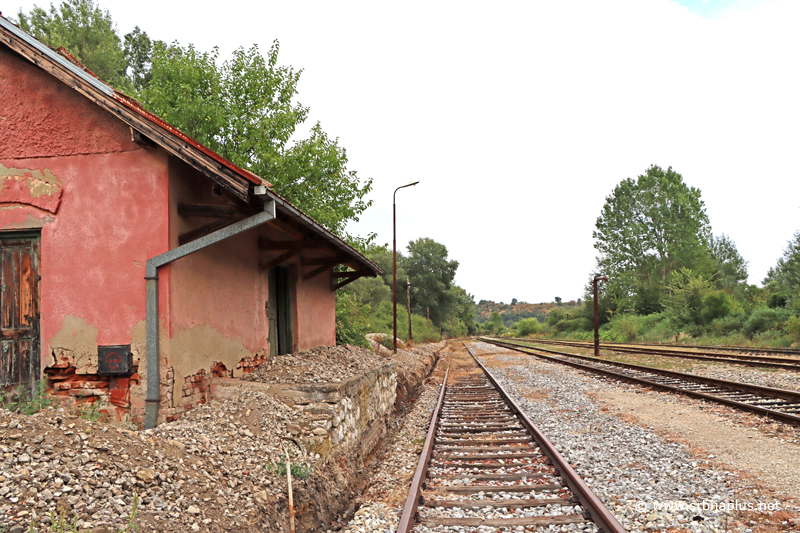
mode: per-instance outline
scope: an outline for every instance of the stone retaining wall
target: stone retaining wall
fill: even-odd
[[[256,388],[274,396],[301,412],[303,416],[298,422],[287,428],[304,446],[312,456],[319,454],[318,464],[323,464],[333,450],[349,455],[353,453],[366,458],[372,454],[385,436],[389,419],[395,404],[397,381],[396,363],[391,362],[340,383],[308,384],[267,384],[237,381],[236,385],[227,380],[219,380],[212,391],[213,395],[223,397],[233,393],[232,387]]]

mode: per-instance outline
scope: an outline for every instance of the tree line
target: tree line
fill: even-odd
[[[453,282],[459,265],[458,261],[450,259],[446,246],[429,238],[419,238],[408,243],[405,254],[398,250],[397,257],[397,313],[398,339],[408,339],[408,307],[410,295],[411,328],[414,341],[420,342],[440,340],[441,336],[450,337],[462,336],[476,333],[474,297]],[[391,334],[393,330],[393,253],[384,249],[375,249],[368,257],[384,271],[383,276],[372,278],[361,278],[351,283],[337,294],[337,343],[364,344],[364,335],[371,333]]]
[[[608,275],[609,281],[600,285],[599,306],[602,339],[612,341],[645,340],[659,342],[678,341],[687,339],[744,343],[756,342],[785,347],[800,340],[800,230],[794,234],[785,251],[759,287],[748,283],[747,263],[728,234],[713,234],[700,190],[685,183],[681,175],[670,167],[666,169],[653,165],[635,179],[629,178],[619,183],[607,198],[596,221],[593,235],[598,253],[596,266],[588,280],[597,275]],[[548,317],[547,324],[552,333],[590,339],[592,327],[592,287],[590,280],[585,288],[583,309],[574,316]]]

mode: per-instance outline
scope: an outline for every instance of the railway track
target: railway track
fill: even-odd
[[[800,371],[800,359],[789,357],[778,357],[751,355],[727,354],[716,352],[705,352],[676,348],[654,347],[643,345],[623,345],[612,343],[600,343],[600,349],[621,353],[630,353],[682,358],[759,367],[780,368],[792,371]],[[525,341],[521,339],[514,339],[521,342],[533,342],[539,344],[557,345],[584,348],[593,348],[593,342],[545,339],[537,339],[533,341]]]
[[[591,357],[539,348],[528,347],[518,344],[490,338],[480,338],[485,342],[515,350],[554,362],[571,366],[621,380],[701,398],[770,417],[784,422],[800,425],[800,392],[765,387],[744,383],[722,380],[689,374],[598,359]]]
[[[645,343],[641,342],[631,343],[615,343],[603,343],[609,346],[624,345],[622,346],[665,348],[674,348],[690,350],[710,350],[716,352],[727,352],[757,354],[766,354],[779,355],[796,358],[800,357],[800,349],[792,348],[772,348],[756,347],[709,345],[681,344],[682,345],[666,345],[662,343]]]
[[[401,533],[434,530],[439,531],[486,526],[517,531],[519,527],[540,529],[574,523],[579,531],[625,532],[623,528],[547,439],[501,387],[465,343],[469,354],[454,354],[446,375],[397,531]]]

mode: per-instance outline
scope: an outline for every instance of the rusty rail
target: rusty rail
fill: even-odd
[[[604,533],[625,533],[624,529],[598,498],[571,468],[566,460],[498,383],[494,376],[478,361],[470,347],[464,344],[468,351],[488,380],[486,385],[494,388],[502,399],[501,403],[507,406],[509,416],[513,414],[527,437],[539,450],[543,457],[547,459],[553,469],[571,492],[584,511],[581,520],[592,520]],[[434,410],[429,428],[397,530],[398,533],[410,533],[416,522],[424,483],[427,478],[442,414],[450,368],[448,367],[437,404]],[[507,492],[519,492],[522,487],[527,491],[534,487],[548,488],[552,485],[540,485],[522,486],[511,485],[504,487]],[[486,525],[501,527],[499,520],[485,520]],[[501,444],[504,440],[493,437],[488,442],[495,446]],[[516,519],[501,519],[510,522],[501,526],[512,526]],[[448,441],[439,441],[443,445],[454,444]],[[555,520],[571,517],[551,517]],[[480,478],[485,476],[475,475],[469,477]],[[513,438],[508,442],[521,442]],[[477,456],[489,459],[491,456]],[[525,505],[524,500],[518,505]],[[477,457],[469,456],[469,460]],[[451,506],[455,503],[448,501]],[[472,440],[476,443],[482,441]]]
[[[534,437],[545,455],[550,459],[553,465],[579,500],[582,506],[589,514],[592,521],[605,533],[626,531],[600,500],[572,468],[567,461],[510,396],[500,385],[493,375],[478,359],[471,348],[465,344],[468,351],[490,380],[505,398],[522,423]]]
[[[616,379],[691,396],[728,405],[736,408],[771,417],[784,422],[800,425],[800,416],[774,409],[767,408],[707,393],[690,390],[680,386],[661,383],[654,380],[604,369],[594,365],[600,364],[614,366],[640,373],[661,376],[687,383],[700,384],[725,389],[730,392],[738,392],[794,402],[800,405],[800,392],[759,386],[758,385],[722,380],[684,373],[605,360],[601,360],[591,357],[540,348],[529,347],[488,338],[481,338],[483,341],[531,355],[553,362],[608,376]],[[585,364],[561,358],[562,357],[584,360],[593,364]],[[535,352],[545,352],[555,354],[560,357],[555,357]]]
[[[421,495],[423,483],[427,475],[428,468],[432,454],[435,437],[438,427],[439,417],[445,394],[446,386],[449,373],[449,367],[448,365],[442,384],[440,393],[437,404],[433,412],[429,429],[411,485],[409,490],[409,494],[405,503],[397,531],[397,533],[409,533],[413,527]]]
[[[686,349],[670,348],[663,347],[659,348],[643,346],[602,343],[599,348],[613,352],[655,355],[667,357],[674,357],[698,360],[710,362],[720,362],[760,367],[781,368],[787,370],[800,371],[800,359],[787,357],[777,357],[750,355],[728,354],[713,352],[687,351]],[[516,341],[538,344],[558,345],[582,348],[591,348],[592,344],[580,341],[544,339],[529,340],[525,339],[512,339]]]

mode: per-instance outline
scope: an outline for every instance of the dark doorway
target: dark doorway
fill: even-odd
[[[0,327],[0,389],[11,389],[23,385],[32,391],[40,373],[39,335],[40,327],[38,282],[40,278],[39,248],[40,238],[39,233],[18,233],[0,233]]]
[[[270,356],[281,355],[291,353],[293,348],[291,298],[291,275],[289,267],[283,266],[278,266],[269,271],[268,277],[269,291],[267,306],[267,311],[269,327]]]

